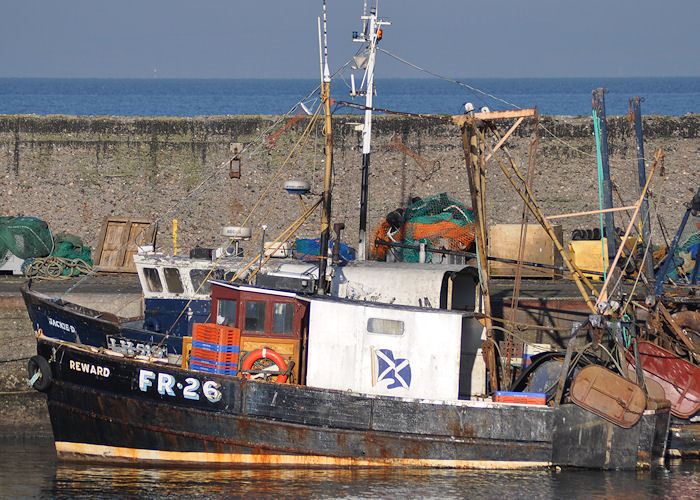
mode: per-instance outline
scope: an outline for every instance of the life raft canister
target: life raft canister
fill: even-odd
[[[268,359],[274,362],[278,367],[280,372],[286,372],[287,368],[287,364],[282,356],[273,350],[268,348],[261,348],[250,352],[245,357],[241,366],[241,370],[250,370],[255,362],[262,359]],[[276,383],[285,383],[287,380],[287,373],[281,373],[277,376]],[[244,372],[244,376],[250,380],[252,374],[248,372]]]
[[[33,380],[32,387],[38,391],[45,392],[49,389],[53,381],[51,370],[47,360],[43,357],[38,355],[34,355],[28,360],[27,369],[28,378],[30,382]],[[38,378],[35,377],[38,373]]]

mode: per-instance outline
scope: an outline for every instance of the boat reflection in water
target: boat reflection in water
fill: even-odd
[[[54,490],[46,493],[73,496],[102,496],[107,492],[119,492],[127,496],[163,498],[223,497],[253,495],[259,498],[369,498],[463,498],[477,495],[481,498],[625,498],[694,498],[700,486],[698,462],[687,462],[681,467],[641,472],[564,470],[560,471],[500,471],[496,477],[489,471],[434,469],[249,469],[193,470],[148,468],[144,469],[109,467],[83,468],[61,465],[57,468]]]
[[[460,498],[478,496],[482,498],[638,498],[694,498],[700,488],[700,461],[673,462],[668,467],[642,471],[538,470],[500,471],[496,477],[492,471],[437,469],[382,469],[214,468],[142,468],[87,465],[67,462],[56,463],[51,439],[27,441],[0,441],[0,455],[3,459],[0,475],[1,495],[18,498],[83,498],[87,497],[180,498],[254,496],[258,498],[349,498],[400,498]]]

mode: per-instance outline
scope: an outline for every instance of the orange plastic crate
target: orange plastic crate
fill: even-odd
[[[197,323],[193,325],[192,344],[190,355],[190,368],[197,370],[236,375],[238,369],[240,341],[240,329],[230,327],[222,325],[207,323]]]
[[[238,363],[239,357],[239,352],[219,352],[197,347],[193,347],[191,350],[191,357],[203,359],[217,363]]]
[[[192,336],[194,341],[206,342],[214,344],[229,345],[240,345],[240,329],[211,323],[195,323],[193,326]]]

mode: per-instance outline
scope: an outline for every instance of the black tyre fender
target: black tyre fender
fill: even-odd
[[[39,378],[33,383],[32,387],[41,392],[47,391],[51,385],[53,381],[51,370],[47,360],[43,357],[38,355],[34,355],[28,360],[27,369],[27,373],[30,380],[37,372],[41,372]]]

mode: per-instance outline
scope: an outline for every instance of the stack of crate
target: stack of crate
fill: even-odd
[[[192,347],[190,353],[189,367],[194,370],[220,374],[237,375],[240,349],[240,329],[211,323],[197,323],[193,325],[192,338]]]

